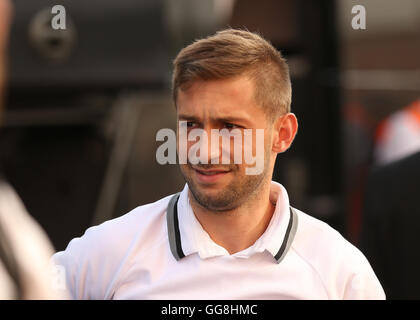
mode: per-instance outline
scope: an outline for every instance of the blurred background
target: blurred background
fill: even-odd
[[[420,0],[320,1],[298,0],[89,0],[13,0],[15,9],[10,41],[7,110],[0,140],[0,163],[9,181],[18,192],[30,212],[47,232],[57,250],[63,250],[71,239],[82,234],[90,226],[124,214],[139,205],[154,201],[180,190],[185,183],[176,165],[159,165],[156,160],[156,132],[162,128],[175,128],[176,120],[170,94],[171,64],[178,51],[193,40],[229,26],[258,31],[283,53],[290,66],[293,89],[292,110],[297,116],[300,124],[298,135],[291,149],[278,157],[273,178],[287,188],[292,205],[328,223],[363,251],[361,237],[367,181],[372,168],[403,158],[420,148]],[[67,12],[66,30],[52,30],[51,25],[51,6],[62,4]],[[352,21],[356,14],[351,12],[354,5],[363,5],[366,10],[366,29],[353,29]],[[374,251],[367,256],[376,266]]]

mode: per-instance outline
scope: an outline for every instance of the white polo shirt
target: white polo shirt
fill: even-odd
[[[189,203],[187,184],[177,199],[172,195],[153,203],[138,207],[125,215],[88,229],[82,237],[73,239],[65,250],[54,255],[52,260],[65,268],[68,289],[76,299],[385,299],[385,294],[369,263],[361,252],[328,225],[295,209],[291,210],[286,190],[278,183],[272,182],[270,200],[277,206],[266,231],[251,247],[231,255],[228,251],[214,242],[204,230],[196,218]]]

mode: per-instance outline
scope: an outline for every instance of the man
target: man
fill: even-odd
[[[13,190],[2,178],[0,169],[0,300],[7,299],[54,299],[67,297],[65,291],[58,287],[55,288],[49,262],[53,249],[47,237],[41,228],[27,212],[20,200]],[[9,0],[0,0],[0,125],[3,113],[3,101],[5,84],[6,54],[6,48],[11,12],[11,5]]]
[[[179,122],[178,135],[185,130],[191,135],[195,129],[200,131],[199,141],[181,136],[178,142],[179,157],[187,151],[188,161],[179,167],[187,183],[180,194],[168,196],[154,203],[138,207],[126,215],[88,229],[84,235],[71,241],[65,251],[55,254],[54,261],[66,269],[68,288],[76,299],[384,299],[384,292],[364,255],[327,225],[289,206],[288,194],[282,185],[271,181],[276,156],[289,148],[296,134],[298,125],[295,115],[290,113],[291,89],[288,67],[279,52],[260,36],[246,31],[228,29],[189,45],[180,52],[174,61],[173,96]],[[222,157],[227,151],[221,143],[216,149],[212,143],[203,148],[203,136],[211,136],[212,130],[224,130],[234,135],[252,131],[253,139],[260,145],[252,144],[253,156],[263,143],[262,153],[256,155],[257,160],[263,158],[263,169],[256,174],[250,174],[251,163],[223,162]],[[193,161],[197,148],[200,143],[199,161]],[[263,130],[263,142],[257,135],[257,130]],[[233,158],[234,151],[228,155]]]
[[[364,203],[362,231],[360,245],[370,259],[383,285],[389,299],[420,299],[419,287],[420,283],[420,251],[417,246],[420,241],[420,209],[418,201],[420,186],[420,151],[414,154],[404,158],[376,168],[371,172],[368,183],[366,197]]]

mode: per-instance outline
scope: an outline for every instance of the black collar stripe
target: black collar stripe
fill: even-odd
[[[177,206],[180,193],[178,193],[173,196],[169,202],[167,210],[167,223],[169,242],[171,251],[175,259],[179,260],[186,256],[183,252],[181,244],[181,238],[179,226],[178,213]]]
[[[294,208],[290,207],[290,217],[289,222],[283,242],[278,252],[275,256],[274,258],[276,259],[277,263],[280,263],[283,259],[287,253],[292,243],[295,236],[297,230],[298,220],[296,212]]]
[[[167,210],[167,221],[168,235],[171,252],[176,260],[182,259],[185,255],[182,249],[177,206],[180,193],[177,193],[170,199]],[[296,233],[297,229],[298,222],[297,215],[294,208],[290,207],[290,217],[289,222],[283,242],[278,252],[274,257],[279,264],[282,261],[289,249],[292,243]]]

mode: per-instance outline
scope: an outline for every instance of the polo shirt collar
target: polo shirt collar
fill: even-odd
[[[190,205],[188,191],[189,191],[187,183],[182,192],[174,196],[170,201],[167,212],[167,221],[169,241],[172,253],[177,261],[186,256],[196,253],[203,259],[219,256],[226,256],[230,255],[227,250],[213,241],[197,219]],[[270,200],[275,206],[275,210],[268,226],[266,230],[256,242],[248,248],[234,254],[231,256],[241,258],[246,258],[256,253],[266,251],[270,253],[278,264],[282,260],[290,247],[297,229],[297,216],[293,208],[289,207],[289,201],[287,193],[284,187],[279,183],[272,181],[270,191]]]

